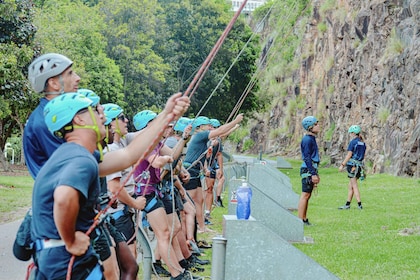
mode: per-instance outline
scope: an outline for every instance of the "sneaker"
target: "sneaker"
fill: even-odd
[[[208,260],[202,260],[200,259],[196,256],[192,254],[188,259],[188,262],[200,265],[205,265],[210,264],[210,261]]]
[[[188,271],[184,271],[184,272],[175,277],[170,276],[170,280],[191,280],[192,276],[191,275]]]
[[[157,274],[159,276],[163,277],[167,277],[171,276],[170,272],[165,269],[162,265],[161,263],[153,263],[153,273]]]
[[[194,263],[189,263],[189,266],[188,264],[187,270],[193,273],[199,273],[204,272],[205,269],[199,266],[198,264]]]
[[[205,225],[213,225],[209,219],[207,218],[205,218]]]
[[[302,220],[304,224],[304,225],[309,226],[313,225],[309,222],[309,221],[307,218],[306,220]]]
[[[340,210],[346,210],[350,209],[350,205],[345,205],[337,208]]]
[[[197,245],[199,248],[208,249],[213,247],[204,240],[200,240],[197,243]]]
[[[363,206],[362,205],[358,205],[358,209],[361,210],[363,209]]]
[[[215,200],[214,199],[214,204],[216,207],[220,207],[224,208],[224,206],[221,198],[220,197],[218,198]]]

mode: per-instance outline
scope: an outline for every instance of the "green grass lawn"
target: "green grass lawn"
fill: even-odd
[[[337,168],[320,168],[321,181],[319,185],[317,194],[314,194],[309,203],[308,218],[314,226],[304,227],[304,235],[313,238],[314,244],[293,244],[298,248],[341,279],[420,279],[420,217],[419,212],[420,180],[418,179],[391,176],[386,174],[368,175],[366,180],[361,183],[360,188],[364,209],[359,211],[354,200],[350,210],[338,210],[337,208],[346,202],[348,179],[345,172],[339,173]],[[26,207],[30,205],[31,194],[33,181],[30,177],[0,177],[0,213],[4,214],[20,207]],[[222,234],[222,216],[227,213],[227,208],[215,208],[212,214],[213,229],[217,232],[199,235],[199,239],[204,239],[211,242],[215,234]],[[294,191],[299,194],[301,187],[299,173],[300,161],[290,160],[293,168],[281,171],[290,177]],[[211,274],[211,266],[207,264],[205,272],[198,275],[208,278]],[[202,258],[211,260],[211,250],[205,250]],[[224,193],[224,204],[227,205],[228,195]]]
[[[359,186],[364,210],[358,210],[355,198],[350,210],[338,210],[338,207],[345,203],[347,196],[347,188],[349,180],[345,172],[339,173],[337,168],[321,168],[319,172],[321,179],[317,193],[310,200],[308,211],[308,218],[315,226],[305,227],[304,234],[314,239],[314,244],[295,244],[299,249],[342,279],[420,279],[420,256],[419,252],[420,242],[420,217],[419,213],[420,179],[397,177],[384,174],[370,175]],[[294,168],[290,170],[282,170],[291,178],[293,189],[300,194],[299,161],[290,161]]]

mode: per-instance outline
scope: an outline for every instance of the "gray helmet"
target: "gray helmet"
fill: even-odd
[[[28,69],[28,77],[31,84],[35,92],[39,93],[44,91],[45,86],[46,82],[49,78],[54,77],[61,74],[65,70],[73,64],[73,61],[64,56],[60,54],[52,53],[47,53],[35,59],[30,65]]]

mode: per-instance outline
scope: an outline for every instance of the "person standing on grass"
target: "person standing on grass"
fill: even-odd
[[[201,173],[203,170],[205,163],[205,157],[208,149],[207,142],[211,139],[224,135],[243,120],[243,114],[239,114],[234,120],[223,125],[211,131],[211,123],[209,118],[202,116],[197,117],[192,123],[194,132],[188,145],[183,167],[186,167],[191,176],[189,182],[183,185],[194,201],[196,208],[196,214],[198,225],[197,233],[211,232],[212,231],[205,226],[204,212],[203,210],[204,206],[203,189],[201,182]]]
[[[364,166],[363,162],[366,150],[366,146],[361,135],[361,127],[357,125],[353,125],[349,128],[348,132],[352,138],[348,146],[347,151],[348,151],[346,157],[340,165],[339,169],[340,173],[346,166],[348,177],[350,180],[348,187],[348,194],[346,204],[337,209],[344,210],[350,209],[350,206],[353,196],[355,196],[358,204],[358,209],[362,210],[363,208],[360,196],[360,192],[358,186],[358,179],[364,180]]]
[[[302,180],[302,191],[300,199],[298,205],[298,216],[303,222],[307,226],[311,225],[307,217],[308,203],[312,193],[313,189],[316,188],[320,181],[320,178],[318,174],[318,165],[320,161],[320,158],[317,144],[315,139],[320,130],[320,127],[317,119],[313,116],[306,116],[302,121],[302,125],[306,132],[301,141],[301,151],[303,162],[300,169],[300,173]]]

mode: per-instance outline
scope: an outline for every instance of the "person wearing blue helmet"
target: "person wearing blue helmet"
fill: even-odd
[[[52,279],[65,278],[67,273],[67,267],[72,255],[77,256],[72,271],[72,275],[75,279],[91,277],[102,279],[102,272],[98,262],[98,258],[90,242],[90,237],[84,233],[90,228],[96,214],[95,207],[98,196],[99,179],[97,159],[92,155],[100,138],[105,132],[103,125],[103,112],[92,109],[92,101],[84,96],[76,93],[69,93],[53,99],[44,108],[45,122],[50,133],[63,138],[66,142],[60,145],[40,170],[35,180],[32,198],[32,238],[35,242],[38,273],[38,279]]]
[[[61,144],[44,165],[35,180],[32,203],[32,237],[36,245],[36,256],[38,272],[42,279],[61,279],[66,277],[68,264],[72,256],[76,256],[72,271],[72,279],[88,279],[90,272],[96,275],[91,279],[101,279],[102,272],[97,265],[98,261],[97,256],[90,244],[90,237],[84,234],[93,224],[96,215],[95,208],[98,197],[99,183],[99,178],[103,173],[109,174],[132,165],[153,145],[155,139],[170,118],[181,116],[189,106],[189,99],[180,93],[170,97],[163,111],[155,120],[154,124],[148,127],[142,134],[137,136],[128,146],[120,150],[105,154],[99,168],[98,163],[98,158],[94,156],[98,144],[105,135],[103,107],[99,106],[92,108],[92,101],[80,94],[64,94],[50,101],[45,107],[44,112],[46,125],[51,134],[64,138],[65,143]]]
[[[239,114],[234,120],[223,125],[211,131],[211,124],[209,118],[202,116],[195,118],[192,123],[194,133],[189,143],[184,161],[184,167],[186,167],[190,174],[191,178],[188,183],[184,184],[185,188],[194,201],[196,208],[196,213],[198,225],[197,232],[202,233],[210,230],[205,225],[203,206],[204,199],[203,198],[203,191],[200,177],[205,163],[205,158],[208,148],[207,144],[209,140],[223,135],[229,132],[234,127],[242,121],[243,115]]]
[[[157,261],[161,258],[167,266],[172,279],[189,279],[192,277],[183,269],[187,269],[188,264],[184,258],[180,249],[176,236],[180,230],[181,226],[175,212],[173,210],[171,201],[168,202],[168,198],[166,190],[161,183],[161,170],[167,163],[172,163],[174,158],[178,158],[188,137],[183,137],[181,141],[172,149],[161,142],[136,166],[133,174],[136,184],[136,193],[137,195],[146,197],[146,206],[143,211],[146,213],[147,220],[154,232],[157,240],[157,250],[155,254]],[[136,129],[141,131],[156,121],[156,113],[149,110],[144,110],[137,113],[133,118],[133,122]],[[160,262],[153,263],[155,268],[159,266],[159,271],[163,272]],[[170,123],[163,135],[171,128]],[[173,222],[173,227],[172,232],[170,226]],[[174,237],[171,240],[171,231]]]
[[[114,195],[119,191],[118,196],[118,200],[115,208],[109,210],[115,221],[115,225],[119,231],[123,233],[131,250],[133,257],[137,258],[136,247],[136,234],[134,221],[133,217],[136,209],[141,210],[145,207],[146,201],[144,197],[140,197],[134,198],[134,193],[135,183],[132,175],[132,166],[107,175],[106,178],[109,192]],[[108,151],[116,151],[125,147],[132,142],[136,135],[136,133],[128,133],[128,120],[124,114],[123,108],[115,104],[104,104],[104,113],[106,117],[111,119],[109,131],[113,136],[113,142],[108,145]],[[120,188],[122,182],[125,182],[124,188]],[[104,149],[105,154],[108,152]]]
[[[316,137],[320,131],[320,127],[317,119],[313,116],[306,116],[302,121],[302,125],[306,132],[301,141],[301,153],[303,161],[300,170],[301,179],[302,183],[302,191],[298,205],[298,214],[299,218],[303,220],[304,225],[311,225],[307,217],[308,202],[314,189],[319,184],[320,180],[318,173],[318,165],[320,161],[319,151],[317,146]]]
[[[366,145],[361,135],[361,127],[358,125],[353,125],[347,130],[351,137],[351,140],[347,148],[347,155],[343,161],[340,165],[339,169],[340,173],[346,166],[348,177],[350,180],[348,187],[348,194],[346,204],[337,209],[344,210],[350,209],[350,205],[354,195],[355,196],[358,204],[358,209],[362,210],[363,208],[361,200],[360,193],[358,186],[358,179],[364,180],[365,176],[363,160],[364,160],[366,149]]]

